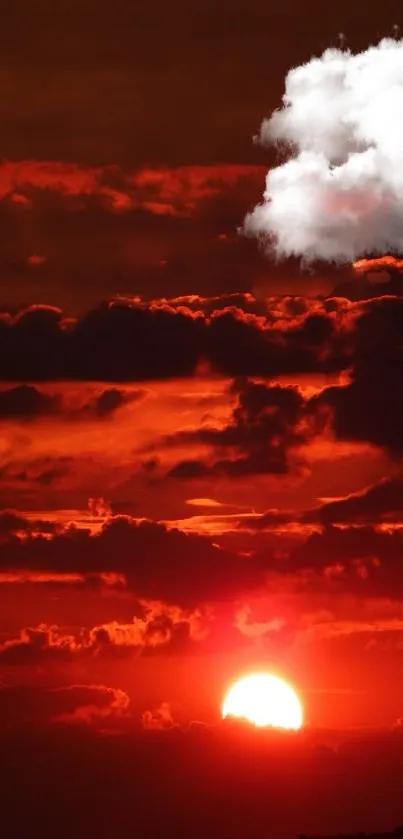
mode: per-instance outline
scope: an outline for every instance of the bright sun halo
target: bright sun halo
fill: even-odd
[[[302,706],[295,691],[283,680],[275,676],[263,673],[258,673],[247,676],[236,682],[231,688],[225,698],[222,709],[222,715],[224,719],[229,716],[246,719],[258,727],[268,726],[292,730],[298,730],[303,724],[303,713]]]

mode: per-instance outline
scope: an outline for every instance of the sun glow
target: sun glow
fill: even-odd
[[[248,675],[233,685],[226,696],[222,709],[222,715],[224,719],[229,716],[246,719],[257,727],[263,727],[267,726],[292,730],[298,730],[303,724],[303,711],[301,703],[292,687],[282,680],[274,676],[262,673]]]

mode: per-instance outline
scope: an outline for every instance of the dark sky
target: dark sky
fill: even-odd
[[[218,163],[252,163],[265,160],[250,143],[264,115],[278,106],[286,71],[336,42],[338,32],[345,31],[350,47],[356,50],[391,33],[392,25],[399,22],[399,3],[388,1],[372,11],[368,4],[341,2],[324,8],[319,0],[302,3],[232,2],[224,0],[190,3],[178,0],[166,4],[156,0],[134,4],[124,0],[102,5],[97,2],[62,0],[54,7],[29,0],[16,0],[4,15],[1,39],[1,103],[2,153],[6,158],[62,160],[97,166],[113,163],[131,169],[148,164],[175,166]]]

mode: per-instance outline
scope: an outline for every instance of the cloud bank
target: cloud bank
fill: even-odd
[[[278,143],[292,151],[289,159],[267,173],[264,200],[245,218],[245,233],[262,237],[278,258],[297,256],[307,263],[320,259],[341,263],[354,260],[367,254],[373,255],[403,251],[403,147],[401,141],[403,110],[403,40],[384,39],[358,55],[338,49],[327,49],[320,58],[312,58],[308,63],[290,70],[286,77],[282,108],[263,121],[259,139],[264,145]]]

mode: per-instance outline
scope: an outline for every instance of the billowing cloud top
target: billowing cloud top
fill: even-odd
[[[297,256],[308,262],[321,259],[343,263],[367,254],[382,254],[389,251],[403,251],[403,192],[401,127],[403,115],[403,40],[384,39],[360,54],[328,48],[322,56],[288,72],[282,108],[263,121],[259,137],[263,144],[284,143],[293,151],[287,161],[268,172],[263,202],[246,217],[245,232],[263,236],[279,257]]]

